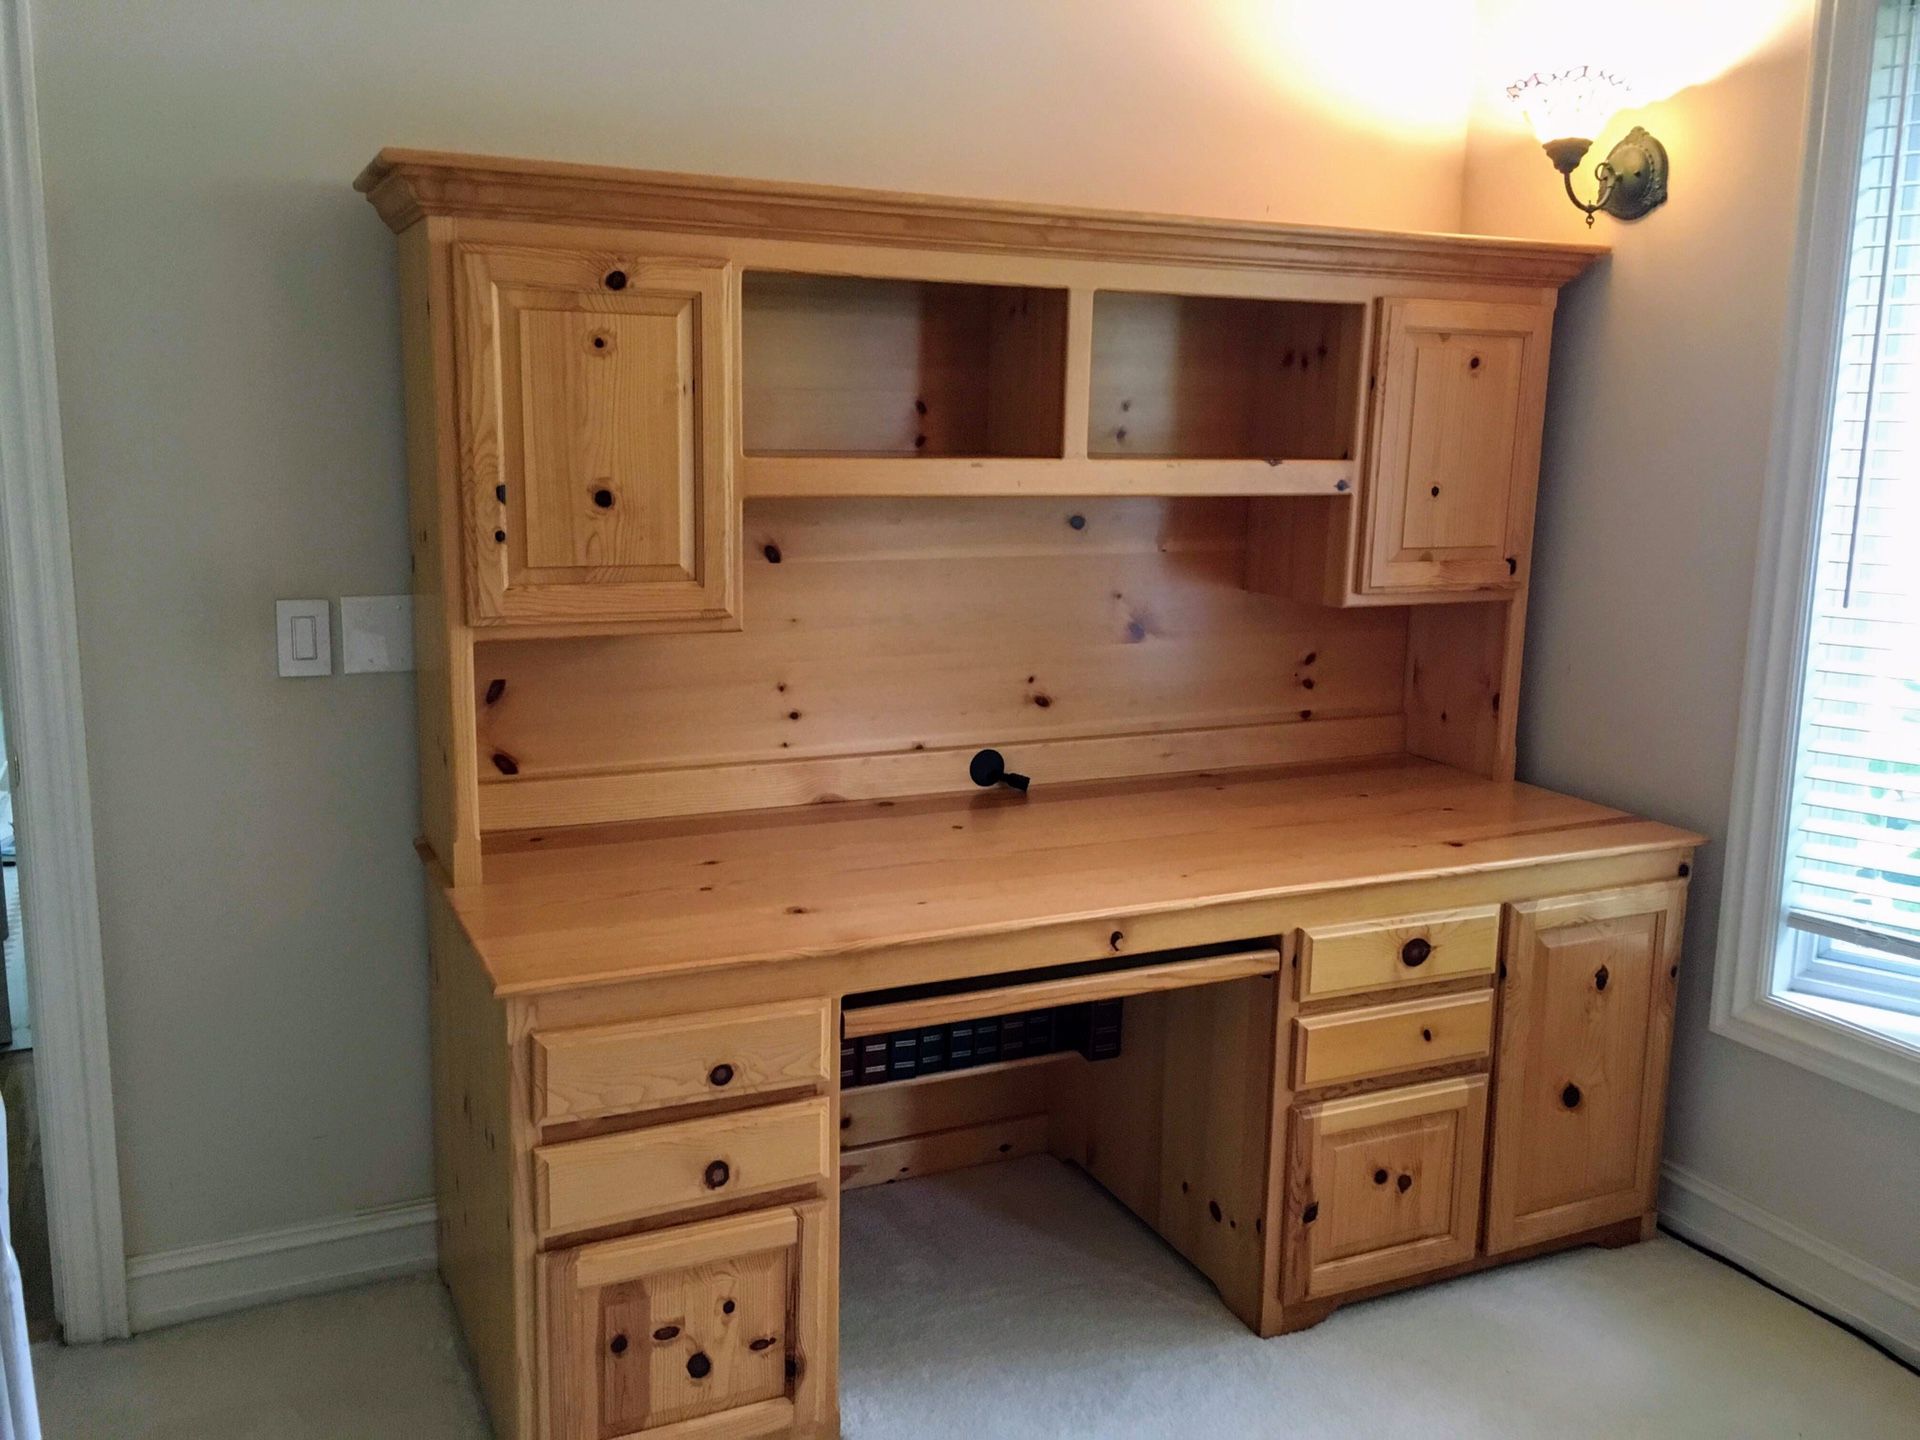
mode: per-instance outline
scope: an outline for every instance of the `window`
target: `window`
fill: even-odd
[[[1817,531],[1784,900],[1790,953],[1784,976],[1790,991],[1920,1014],[1920,565],[1920,219],[1920,34],[1913,0],[1880,4],[1872,55]]]
[[[1788,359],[1766,490],[1714,985],[1714,1030],[1920,1112],[1920,0],[1823,0]]]

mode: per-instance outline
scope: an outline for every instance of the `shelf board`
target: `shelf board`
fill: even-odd
[[[1192,459],[1083,457],[1055,458],[746,455],[740,463],[740,489],[746,498],[1080,496],[1324,496],[1350,494],[1355,481],[1356,463],[1347,460]]]

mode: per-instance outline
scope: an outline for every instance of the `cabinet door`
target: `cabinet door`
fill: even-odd
[[[1543,417],[1551,306],[1526,304],[1405,300],[1385,302],[1373,441],[1367,478],[1362,589],[1371,592],[1498,589],[1516,586],[1528,559]]]
[[[1510,906],[1496,1056],[1487,1250],[1497,1253],[1648,1213],[1654,1204],[1685,888],[1679,881]]]
[[[1477,1235],[1486,1113],[1486,1078],[1469,1076],[1299,1107],[1293,1117],[1289,1161],[1287,1240],[1282,1263],[1282,1298],[1288,1302],[1334,1295],[1452,1265],[1473,1257]]]
[[[526,622],[560,627],[612,623],[631,628],[727,628],[738,611],[734,505],[728,423],[731,275],[723,262],[668,261],[535,248],[460,245],[455,251],[461,409],[461,448],[468,545],[468,619],[476,626]]]
[[[816,1201],[546,1254],[541,1258],[545,1315],[546,1440],[619,1440],[643,1434],[653,1440],[689,1435],[757,1436],[817,1433],[831,1411],[832,1357],[824,1349],[837,1333],[827,1202]],[[728,1424],[697,1421],[725,1412]]]

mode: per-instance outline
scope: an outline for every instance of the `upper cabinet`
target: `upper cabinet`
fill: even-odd
[[[1551,314],[1549,305],[1429,300],[1391,300],[1383,303],[1373,439],[1358,552],[1360,591],[1373,594],[1515,588],[1528,561],[1542,426]]]
[[[738,545],[729,438],[731,267],[721,261],[680,261],[550,248],[459,244],[454,254],[461,471],[467,560],[467,618],[474,626],[604,623],[629,628],[722,629],[738,624]]]

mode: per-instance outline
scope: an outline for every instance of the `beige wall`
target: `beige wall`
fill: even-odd
[[[390,143],[993,196],[1379,227],[1455,229],[1460,221],[1467,85],[1458,78],[1472,0],[1408,0],[1396,7],[1405,65],[1356,62],[1380,15],[1303,0],[973,0],[646,0],[311,0],[235,5],[199,0],[43,0],[35,14],[58,347],[100,863],[112,1053],[130,1250],[146,1254],[420,1197],[429,1193],[422,921],[416,885],[411,697],[407,677],[274,678],[274,597],[391,593],[407,588],[392,240],[348,182],[379,145]]]
[[[1795,237],[1809,59],[1810,7],[1795,1],[1774,39],[1746,57],[1701,59],[1731,67],[1614,125],[1642,122],[1669,145],[1674,167],[1671,203],[1638,226],[1602,221],[1593,233],[1614,248],[1610,260],[1564,293],[1556,337],[1521,727],[1521,777],[1694,827],[1718,841],[1726,836],[1761,492],[1768,455]],[[1703,850],[1693,883],[1668,1130],[1668,1160],[1907,1282],[1920,1282],[1920,1117],[1708,1032],[1723,845]],[[1586,233],[1536,144],[1490,104],[1475,113],[1464,217],[1469,229],[1568,238]]]
[[[1005,197],[1367,226],[1583,236],[1536,147],[1489,108],[1467,140],[1472,0],[1345,8],[1306,0],[987,0],[962,7],[928,0],[577,0],[408,3],[43,0],[36,12],[57,330],[99,843],[117,1107],[130,1249],[148,1254],[428,1194],[423,942],[415,875],[410,687],[405,677],[274,678],[271,603],[276,596],[387,593],[406,588],[392,242],[347,181],[379,144],[394,143]],[[1648,113],[1675,151],[1674,201],[1644,226],[1601,228],[1614,258],[1567,294],[1558,340],[1522,749],[1528,776],[1724,835],[1756,516],[1784,309],[1806,62],[1804,11],[1779,41]],[[1698,873],[1676,1063],[1670,1152],[1681,1164],[1872,1262],[1915,1278],[1911,1230],[1920,1141],[1916,1118],[1706,1033],[1720,851],[1709,847]],[[1485,0],[1481,55],[1507,57],[1523,0]],[[1752,38],[1725,20],[1708,39]]]

